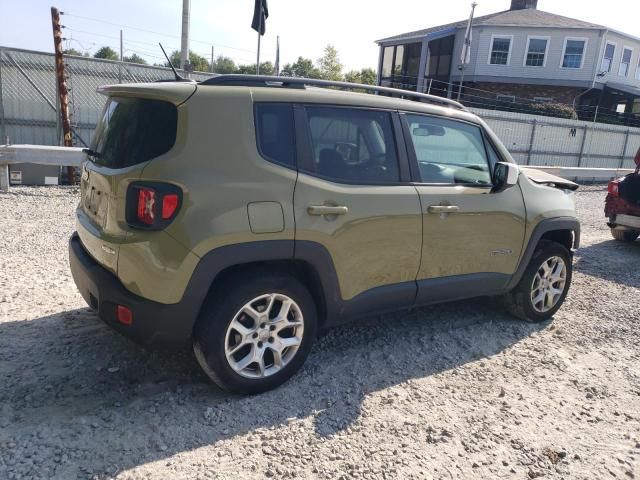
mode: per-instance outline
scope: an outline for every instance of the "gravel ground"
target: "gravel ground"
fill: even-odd
[[[73,213],[78,195],[77,189],[22,187],[0,197],[0,478],[121,478],[399,478],[566,479],[637,478],[640,474],[640,242],[630,246],[612,241],[602,211],[605,192],[602,187],[583,187],[577,197],[584,244],[576,257],[576,273],[568,300],[552,322],[534,326],[515,321],[483,300],[452,303],[371,320],[328,332],[318,342],[302,371],[280,389],[253,397],[231,396],[209,384],[188,352],[165,355],[145,351],[107,328],[88,310],[73,283],[67,264],[67,240],[73,229]]]

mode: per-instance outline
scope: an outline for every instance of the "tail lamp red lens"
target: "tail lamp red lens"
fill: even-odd
[[[152,230],[158,230],[166,228],[176,216],[180,208],[182,200],[182,190],[176,185],[158,182],[135,182],[129,186],[127,194],[126,209],[125,213],[127,222],[131,227]]]
[[[133,325],[133,315],[132,311],[128,307],[121,305],[117,305],[117,318],[118,322],[124,325],[129,326]]]
[[[162,199],[162,219],[166,220],[172,218],[178,207],[179,201],[179,196],[176,194],[165,194]]]
[[[149,188],[140,188],[138,191],[137,216],[138,221],[146,225],[153,225],[155,216],[154,209],[155,211],[155,191]]]
[[[617,179],[609,182],[608,187],[608,193],[614,196],[619,196],[619,180]]]

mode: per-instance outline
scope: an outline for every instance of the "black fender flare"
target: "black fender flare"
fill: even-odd
[[[580,239],[581,227],[579,221],[573,217],[558,217],[542,220],[534,229],[528,243],[521,257],[518,267],[516,271],[508,283],[506,289],[511,290],[518,284],[531,260],[537,246],[544,234],[554,231],[564,231],[568,230],[573,232],[573,249],[579,248],[580,244]]]

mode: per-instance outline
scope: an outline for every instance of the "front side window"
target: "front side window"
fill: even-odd
[[[351,108],[307,107],[306,109],[312,152],[314,173],[324,178],[341,183],[360,184],[382,184],[397,183],[399,179],[399,170],[391,119],[389,112]]]
[[[508,65],[509,61],[511,44],[511,37],[494,37],[493,39],[489,62],[492,65]]]
[[[260,153],[269,161],[290,167],[295,168],[295,151],[293,115],[292,105],[283,103],[260,103],[256,105],[256,127],[257,139]]]
[[[636,68],[636,72],[635,76],[636,80],[640,80],[640,58],[639,58],[637,67]]]
[[[627,77],[630,69],[632,54],[633,53],[632,49],[624,48],[620,66],[619,69],[619,76]]]
[[[528,47],[527,52],[525,63],[526,66],[537,67],[543,67],[545,64],[545,60],[548,42],[548,39],[544,38],[530,38],[528,43]]]
[[[447,119],[422,115],[407,114],[405,117],[416,156],[421,182],[433,184],[458,184],[491,185],[491,174],[483,137],[480,127],[466,123]]]
[[[611,72],[614,58],[615,54],[616,45],[611,43],[607,43],[606,45],[604,54],[602,62],[601,69],[604,72]]]
[[[586,42],[585,40],[567,39],[566,41],[562,67],[564,68],[581,69],[582,67]]]
[[[177,109],[175,105],[165,101],[127,97],[111,97],[107,104],[95,132],[92,148],[96,154],[89,157],[96,163],[111,168],[122,168],[145,162],[157,157],[169,151],[175,143],[177,131]]]

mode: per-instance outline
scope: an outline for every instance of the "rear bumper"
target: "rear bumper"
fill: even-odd
[[[72,275],[78,289],[89,306],[97,311],[100,318],[111,327],[141,344],[156,347],[181,346],[189,342],[200,304],[193,305],[188,296],[181,302],[174,304],[163,304],[145,299],[130,292],[122,284],[117,277],[96,262],[85,250],[78,236],[75,232],[69,240],[69,259]],[[133,323],[129,327],[118,322],[116,316],[117,305],[124,305],[133,311]]]
[[[640,216],[629,215],[625,214],[617,214],[613,217],[613,221],[608,223],[611,228],[623,227],[625,229],[640,231]]]

